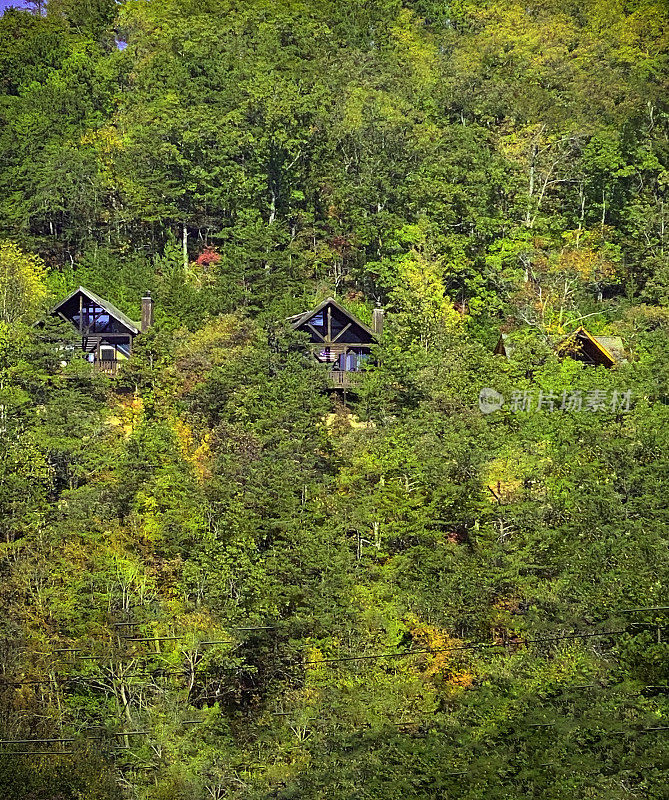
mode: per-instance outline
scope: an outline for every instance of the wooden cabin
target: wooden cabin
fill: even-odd
[[[140,323],[135,322],[109,302],[88,289],[80,286],[52,309],[50,314],[70,323],[81,337],[81,347],[87,358],[98,369],[112,376],[116,374],[120,363],[130,357],[135,336],[149,328],[153,321],[153,302],[148,292],[142,299],[142,318]]]
[[[372,348],[380,339],[383,323],[383,309],[374,309],[371,329],[333,298],[329,297],[313,309],[289,318],[292,327],[309,335],[310,347],[316,359],[322,363],[330,365],[330,377],[333,388],[344,390],[353,386],[358,382],[365,364],[370,360]]]
[[[573,359],[592,366],[602,366],[609,368],[625,360],[624,346],[621,338],[612,336],[594,336],[581,326],[566,337],[554,338],[551,341],[558,355],[562,357],[567,356]],[[501,334],[494,350],[494,354],[503,355],[508,358],[514,350],[514,345],[508,334]]]
[[[556,349],[559,355],[566,356],[590,365],[599,366],[610,368],[624,360],[624,349],[621,337],[601,336],[594,336],[581,326],[558,343]]]

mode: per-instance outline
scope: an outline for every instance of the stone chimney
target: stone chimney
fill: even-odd
[[[373,310],[372,319],[372,329],[376,336],[380,339],[382,334],[384,317],[384,310],[379,306]]]
[[[154,319],[153,310],[153,301],[150,292],[146,291],[143,296],[141,303],[141,331],[144,332],[148,330],[153,324]]]

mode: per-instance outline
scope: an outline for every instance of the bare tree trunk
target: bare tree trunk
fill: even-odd
[[[580,213],[577,233],[576,240],[576,248],[578,249],[580,245],[580,238],[582,233],[584,221],[585,205],[585,195],[583,182],[581,181],[579,185]]]
[[[188,238],[188,232],[187,225],[183,222],[182,229],[182,242],[183,264],[184,273],[186,273],[188,268],[188,250],[187,246]]]
[[[269,189],[271,194],[270,213],[268,222],[270,225],[276,220],[276,194],[273,187]]]
[[[536,159],[538,152],[538,147],[535,141],[533,142],[531,147],[529,179],[528,194],[526,213],[526,227],[532,227],[532,201],[534,193],[535,175],[535,169]]]
[[[665,229],[664,206],[664,201],[661,201],[661,218],[660,225],[661,247],[661,254],[664,255],[664,245]]]

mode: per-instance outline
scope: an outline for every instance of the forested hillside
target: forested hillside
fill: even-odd
[[[669,401],[669,10],[662,0],[50,0],[0,16],[0,797],[7,800],[450,800],[667,798]],[[285,320],[331,296],[368,324],[377,303],[386,309],[383,336],[356,392],[328,392],[327,372]],[[143,291],[155,299],[155,324],[135,340],[133,356],[113,380],[92,369],[68,325],[48,317],[47,310],[81,284],[137,320]],[[626,355],[611,369],[589,366],[558,351],[555,344],[582,325],[597,336],[621,337]],[[478,399],[488,386],[506,399],[501,409],[483,414]],[[508,334],[510,358],[492,354],[501,332]]]

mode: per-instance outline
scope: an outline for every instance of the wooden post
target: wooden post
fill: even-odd
[[[373,310],[372,315],[372,330],[380,340],[383,328],[384,316],[384,310],[379,306]]]
[[[146,291],[144,294],[141,301],[141,320],[140,324],[141,332],[147,331],[152,325],[154,320],[153,311],[153,301],[150,292]]]

